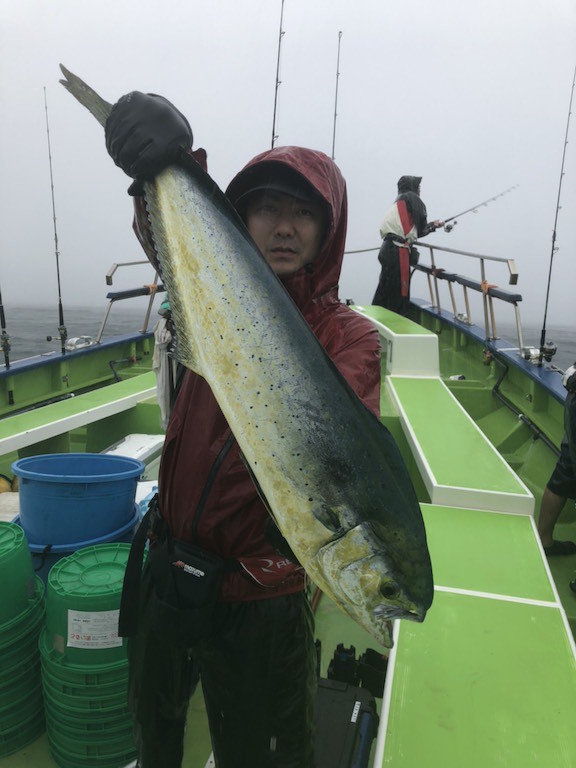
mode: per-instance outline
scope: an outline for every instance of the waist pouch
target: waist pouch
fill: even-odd
[[[137,634],[140,617],[143,613],[156,632],[172,636],[175,642],[187,647],[209,636],[213,630],[213,610],[217,600],[222,577],[225,571],[239,569],[237,561],[227,561],[195,545],[174,540],[159,513],[157,497],[155,495],[134,537],[125,574],[121,602],[119,622],[119,635],[124,638]],[[148,554],[146,568],[151,581],[152,589],[147,591],[146,604],[140,605],[142,562],[147,539],[152,542]]]
[[[147,608],[155,630],[172,636],[175,642],[187,647],[209,637],[213,630],[213,610],[218,597],[222,577],[226,568],[225,561],[195,545],[181,542],[173,539],[168,535],[151,547],[148,559],[153,588],[151,600]]]

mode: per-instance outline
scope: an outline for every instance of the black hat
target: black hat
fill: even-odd
[[[244,213],[249,197],[256,192],[265,191],[273,191],[283,193],[302,200],[314,200],[326,204],[326,202],[305,177],[286,164],[274,161],[268,162],[263,161],[242,171],[233,180],[227,190],[228,198],[241,215]]]

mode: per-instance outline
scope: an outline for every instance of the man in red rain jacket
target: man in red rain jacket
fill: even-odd
[[[158,509],[164,526],[175,541],[193,543],[227,563],[211,619],[212,631],[188,647],[179,643],[151,618],[154,586],[150,568],[144,568],[141,619],[137,635],[129,640],[130,694],[140,768],[176,768],[181,765],[187,705],[200,673],[217,767],[255,766],[262,768],[313,768],[313,713],[316,677],[313,617],[305,591],[305,573],[277,532],[238,451],[238,446],[207,382],[191,370],[184,373],[167,430],[159,477]],[[347,221],[346,186],[338,167],[322,152],[295,147],[278,147],[256,157],[232,180],[226,192],[267,261],[346,380],[375,416],[379,416],[380,354],[378,335],[371,324],[339,301],[338,284],[344,252]],[[177,159],[179,148],[192,146],[192,134],[187,120],[163,97],[134,93],[122,98],[113,110],[106,127],[107,148],[117,164],[136,180],[150,178]],[[135,231],[152,260],[155,256],[142,198],[136,197]],[[206,152],[198,150],[190,154],[205,168]],[[138,181],[130,190],[138,194]]]

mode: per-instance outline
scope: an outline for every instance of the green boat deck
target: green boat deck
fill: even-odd
[[[534,525],[534,496],[439,378],[437,336],[406,319],[373,307],[359,310],[373,320],[385,342],[386,398],[420,478],[422,509],[433,566],[435,590],[434,601],[424,623],[395,622],[395,645],[391,652],[383,699],[380,703],[380,726],[370,764],[374,768],[493,768],[573,768],[576,764],[576,730],[573,719],[576,702],[576,651],[570,627]],[[379,649],[375,640],[323,596],[316,612],[317,637],[322,641],[322,672],[324,676],[336,644],[354,645],[359,656],[367,648]],[[204,768],[211,752],[202,697],[197,692],[190,704],[183,768]],[[56,765],[47,755],[46,735],[4,762],[7,768],[47,768]]]
[[[400,627],[391,683],[387,721],[378,745],[378,765],[414,768],[425,765],[446,768],[501,766],[516,768],[570,767],[576,765],[576,737],[573,719],[576,684],[574,658],[561,611],[557,608],[505,599],[460,594],[455,592],[437,592],[435,607],[422,627],[404,624]]]
[[[576,766],[576,731],[572,722],[576,698],[576,653],[574,641],[534,525],[534,496],[481,431],[439,377],[434,365],[415,371],[398,369],[397,363],[412,335],[423,336],[421,327],[410,322],[400,323],[393,314],[375,307],[360,311],[373,320],[387,346],[386,385],[410,450],[432,504],[421,503],[434,568],[435,600],[423,624],[395,622],[395,646],[391,653],[373,765],[412,768],[435,766],[446,768],[501,766],[511,767]],[[438,344],[436,335],[426,344]]]
[[[574,644],[530,516],[421,504],[434,571],[435,593],[433,604],[423,624],[400,621],[395,626],[395,646],[390,655],[378,737],[373,750],[373,768],[449,768],[501,766],[508,768],[572,768],[576,763],[576,730],[572,719],[576,700],[576,658]],[[323,597],[317,615],[317,632],[325,649],[332,649],[336,641],[355,646],[358,656],[367,648],[381,650],[364,630],[349,623],[329,600]]]

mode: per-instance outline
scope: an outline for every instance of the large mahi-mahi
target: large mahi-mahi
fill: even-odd
[[[274,519],[312,580],[383,645],[391,646],[390,619],[405,618],[422,621],[433,599],[432,571],[421,512],[405,465],[390,433],[360,401],[328,357],[283,286],[267,264],[223,192],[193,160],[182,164],[168,167],[144,186],[148,214],[177,331],[179,361],[206,378],[225,416]],[[112,107],[65,67],[63,85],[104,125]]]

